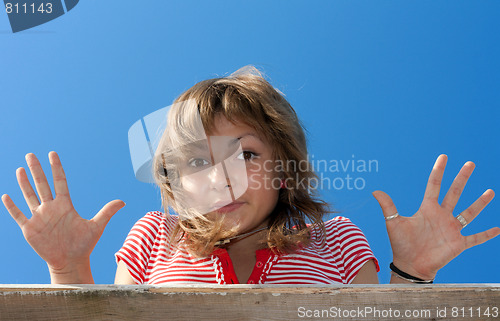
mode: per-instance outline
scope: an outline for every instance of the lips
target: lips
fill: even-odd
[[[241,202],[233,202],[217,209],[216,210],[217,212],[224,213],[228,213],[233,211],[237,209],[243,205],[245,203]],[[225,203],[219,202],[215,204],[215,206],[216,208],[220,206]]]

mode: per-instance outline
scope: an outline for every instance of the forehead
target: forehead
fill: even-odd
[[[214,136],[228,136],[235,137],[248,136],[252,136],[262,141],[262,139],[255,129],[247,124],[238,120],[230,121],[224,116],[219,115],[214,118],[214,128],[207,135]]]

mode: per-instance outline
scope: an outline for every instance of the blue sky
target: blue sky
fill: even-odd
[[[16,167],[25,166],[24,157],[29,151],[37,154],[49,176],[48,151],[58,151],[65,168],[74,205],[82,217],[90,218],[109,200],[122,199],[128,204],[113,217],[90,258],[96,283],[113,283],[115,270],[114,253],[119,249],[132,225],[148,211],[161,209],[159,189],[134,179],[127,139],[128,128],[138,119],[171,103],[179,94],[201,80],[226,75],[245,65],[253,64],[265,73],[273,85],[285,94],[308,130],[309,153],[316,159],[339,160],[377,160],[378,172],[325,173],[326,177],[344,179],[347,173],[365,183],[363,189],[322,189],[321,196],[362,229],[382,267],[379,277],[382,283],[388,283],[391,254],[382,213],[371,192],[380,188],[391,195],[401,215],[412,215],[419,207],[432,166],[438,154],[447,153],[449,159],[443,182],[441,200],[462,165],[470,159],[477,164],[456,209],[456,214],[465,209],[489,187],[499,193],[499,165],[500,46],[498,41],[500,1],[170,1],[151,0],[140,4],[130,1],[83,1],[62,17],[30,30],[12,34],[6,13],[0,13],[0,136],[0,195],[7,192],[25,213],[29,212],[15,178]],[[0,243],[2,247],[0,283],[49,283],[50,279],[45,264],[24,240],[20,229],[2,206],[0,210]],[[439,272],[436,283],[500,282],[498,274],[500,238],[466,251]],[[498,196],[463,232],[466,236],[500,224]]]

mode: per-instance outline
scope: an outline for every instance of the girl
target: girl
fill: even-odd
[[[343,283],[377,283],[378,264],[362,232],[346,218],[338,217],[323,223],[323,216],[330,212],[327,204],[319,199],[310,181],[315,175],[307,162],[307,148],[303,129],[293,109],[283,96],[269,84],[254,67],[245,67],[228,77],[202,81],[183,93],[174,103],[169,113],[168,122],[155,154],[153,173],[161,192],[165,213],[151,211],[136,223],[116,257],[118,263],[115,284],[217,283],[221,284],[246,283],[292,284]],[[466,249],[484,242],[500,234],[498,227],[467,237],[461,235],[460,230],[475,218],[494,196],[494,191],[488,190],[466,210],[456,217],[452,213],[462,191],[474,168],[473,162],[466,162],[440,205],[438,197],[447,156],[440,155],[430,175],[421,207],[412,217],[400,217],[389,195],[379,191],[372,192],[382,208],[393,252],[391,283],[432,283],[437,271]],[[26,159],[34,180],[39,199],[29,182],[24,169],[18,169],[17,178],[26,201],[33,215],[28,220],[7,195],[1,196],[4,205],[21,228],[27,241],[48,264],[52,282],[76,284],[93,283],[89,260],[90,254],[111,217],[126,204],[118,200],[109,203],[91,220],[82,219],[72,206],[63,169],[57,154],[52,151],[49,155],[54,181],[55,199],[52,194],[39,162],[33,154],[27,154]],[[173,209],[179,215],[169,215],[169,208]]]

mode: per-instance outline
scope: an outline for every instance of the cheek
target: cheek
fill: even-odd
[[[184,177],[180,179],[180,184],[182,184],[178,187],[182,187],[182,189],[188,193],[193,194],[200,190],[199,189],[201,185],[200,182],[190,178],[191,177]]]
[[[177,189],[179,197],[186,197],[192,199],[198,203],[202,199],[206,192],[208,186],[207,182],[208,183],[206,179],[197,178],[196,176],[192,175],[190,176],[181,177],[180,181],[180,185]]]
[[[278,175],[273,172],[259,171],[261,172],[249,172],[248,187],[249,189],[258,190],[263,190],[268,193],[279,190],[281,185],[281,179]]]
[[[272,173],[250,173],[248,181],[248,187],[247,194],[251,195],[253,199],[263,206],[266,207],[274,207],[277,201],[281,182],[280,178]]]
[[[205,214],[210,210],[209,205],[206,200],[201,190],[200,191],[201,187],[196,185],[194,181],[192,181],[185,179],[180,180],[181,185],[176,188],[172,188],[173,195],[176,202],[179,206],[178,210],[181,211],[178,215],[188,215],[183,211],[190,211],[194,210],[200,214]]]

